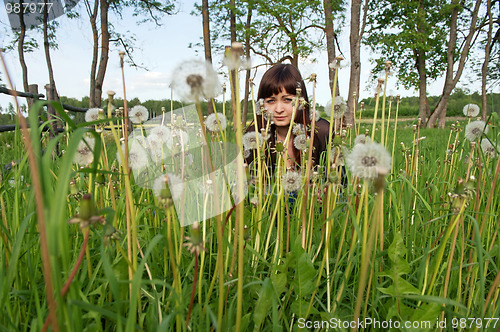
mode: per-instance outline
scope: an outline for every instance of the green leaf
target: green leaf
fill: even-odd
[[[422,307],[416,310],[412,316],[410,317],[410,321],[430,321],[435,322],[437,319],[441,311],[442,306],[440,304],[434,303],[429,303],[422,305]],[[417,329],[412,329],[413,331],[417,331]],[[422,329],[418,329],[418,331],[422,331]]]
[[[255,305],[255,309],[253,318],[255,325],[253,330],[260,330],[260,326],[268,314],[270,310],[272,304],[272,300],[274,295],[273,285],[270,278],[266,278],[263,283],[259,293],[259,297]]]
[[[386,294],[393,296],[399,296],[405,294],[420,294],[421,292],[407,281],[398,276],[396,281],[390,286],[386,288],[378,287],[378,290],[383,293]]]
[[[306,301],[301,299],[296,301],[295,301],[291,304],[290,309],[292,313],[296,315],[300,318],[307,318],[303,316],[306,314],[309,306],[309,301]],[[315,315],[319,314],[319,312],[316,308],[312,307],[311,306],[310,314]]]
[[[273,284],[275,288],[276,294],[279,296],[286,289],[287,277],[287,273],[285,272],[283,273],[274,273],[271,275],[271,279]]]
[[[309,295],[314,291],[315,285],[315,278],[317,273],[309,256],[307,253],[303,252],[297,260],[295,267],[295,276],[292,282],[292,285],[299,296],[301,298],[305,297]]]

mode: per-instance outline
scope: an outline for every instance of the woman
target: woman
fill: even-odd
[[[265,152],[267,164],[272,169],[276,168],[277,159],[277,142],[284,143],[287,135],[290,131],[287,148],[278,143],[278,150],[283,147],[283,157],[286,161],[286,167],[294,169],[301,167],[303,162],[301,155],[304,147],[309,148],[309,142],[306,143],[295,138],[312,138],[311,131],[312,119],[306,87],[300,73],[296,67],[290,64],[276,64],[266,71],[262,78],[258,91],[257,128],[264,135],[258,139],[266,139],[266,132],[269,136],[267,142],[267,148]],[[326,151],[329,132],[329,122],[323,119],[316,118],[312,158],[313,166],[319,164],[322,152]],[[256,156],[255,150],[248,143],[245,149],[249,149],[246,160],[249,165]],[[291,123],[298,92],[300,94],[292,130],[289,130]],[[247,137],[255,130],[255,123],[253,122],[247,129]],[[306,151],[306,160],[307,164],[308,151]]]

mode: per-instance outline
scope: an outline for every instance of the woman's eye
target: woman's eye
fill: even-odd
[[[285,98],[285,102],[290,103],[294,100],[291,98]]]
[[[272,103],[276,100],[272,99],[267,99],[269,100],[265,100],[265,103]]]

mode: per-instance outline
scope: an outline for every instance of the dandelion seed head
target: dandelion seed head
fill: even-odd
[[[371,136],[364,135],[366,134],[362,134],[357,136],[356,137],[354,140],[354,145],[359,144],[363,144],[370,143],[372,141],[370,137]],[[403,142],[400,143],[403,144]]]
[[[303,151],[307,149],[308,145],[308,137],[304,134],[299,134],[301,135],[297,135],[294,139],[294,144],[295,148],[301,151]]]
[[[463,110],[463,114],[466,116],[471,117],[475,117],[479,115],[480,111],[480,107],[476,104],[468,104],[464,106]]]
[[[97,121],[99,118],[99,108],[89,108],[85,113],[85,120],[86,122],[90,122]]]
[[[499,149],[492,144],[487,138],[483,138],[481,141],[481,147],[485,155],[490,158],[494,158],[498,155],[499,151]]]
[[[129,115],[130,120],[134,123],[142,123],[148,120],[149,116],[149,112],[148,112],[147,108],[141,105],[136,105],[130,110]]]
[[[261,145],[262,145],[264,140],[261,134],[254,131],[252,131],[244,134],[242,138],[243,142],[243,146],[245,150],[249,150],[256,149]],[[257,133],[258,135],[258,144],[257,141]]]
[[[354,176],[365,179],[374,179],[381,175],[387,174],[391,167],[391,157],[387,150],[381,145],[375,142],[366,142],[368,143],[355,145],[351,152],[346,159],[346,163]]]
[[[137,139],[132,139],[134,140],[129,141],[128,158],[128,165],[132,170],[136,171],[141,169],[147,166],[148,162],[148,155],[146,151],[141,142]],[[122,163],[123,163],[118,152],[117,153],[117,159]],[[122,151],[125,155],[125,146],[126,145],[122,144]]]
[[[172,134],[171,130],[167,127],[163,125],[160,125],[156,126],[149,132],[148,139],[151,137],[151,140],[156,140],[163,144],[171,145],[172,143]]]
[[[172,89],[179,95],[180,99],[186,102],[196,102],[203,98],[209,99],[215,97],[220,93],[221,87],[216,73],[208,62],[197,60],[187,60],[178,65],[172,74],[173,80],[171,84]]]
[[[265,128],[261,128],[260,131],[264,141],[265,141],[269,140],[271,136],[269,132],[268,131],[267,132]]]
[[[341,96],[337,96],[334,101],[333,110],[333,116],[336,120],[340,118],[344,115],[347,110],[347,104]],[[331,116],[332,108],[332,104],[331,100],[326,104],[325,109],[325,113],[329,116]]]
[[[208,115],[205,121],[205,124],[208,130],[212,132],[219,132],[220,130],[224,131],[227,125],[227,120],[223,113],[213,113],[209,115]]]
[[[295,124],[292,130],[292,133],[295,135],[301,135],[306,133],[305,128],[303,124]]]
[[[317,109],[314,113],[311,109],[309,113],[309,118],[312,123],[313,120],[317,122],[318,121],[321,119],[321,116],[319,111]],[[313,116],[315,116],[315,119],[313,119]]]
[[[184,191],[185,187],[184,183],[180,177],[174,174],[168,173],[161,175],[154,181],[153,186],[153,191],[158,198],[171,198],[177,200],[181,198]]]
[[[79,142],[74,158],[74,163],[78,163],[77,164],[86,166],[92,163],[94,159],[93,152],[94,147],[95,145],[95,141],[93,137],[86,137],[84,142],[83,140]]]
[[[475,121],[471,122],[466,126],[465,131],[465,138],[470,141],[474,141],[478,138],[484,133],[485,134],[488,132],[489,128],[484,121],[480,120]]]
[[[301,188],[302,184],[302,177],[300,172],[299,172],[288,170],[282,175],[281,179],[283,187],[286,192],[290,192],[297,191]]]

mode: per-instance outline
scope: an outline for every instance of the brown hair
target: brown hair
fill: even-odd
[[[280,93],[284,89],[288,94],[297,95],[297,88],[301,88],[301,97],[303,97],[306,103],[302,109],[296,111],[294,122],[296,124],[303,124],[307,131],[307,136],[311,135],[309,126],[311,122],[309,115],[309,102],[305,84],[299,71],[293,64],[276,64],[267,70],[263,76],[259,86],[258,95],[258,100],[264,99]],[[315,151],[313,151],[313,157],[315,164],[319,164],[319,156],[322,151],[317,135],[315,133],[314,143]],[[269,142],[272,151],[276,143],[275,125],[271,125],[271,135]],[[267,125],[262,113],[257,116],[257,126],[259,130]],[[294,160],[300,165],[302,161],[300,157],[300,151],[293,146]],[[271,152],[269,161],[273,169],[276,162],[276,152]],[[253,121],[246,131],[254,131],[255,127]],[[290,139],[294,139],[293,133]]]

